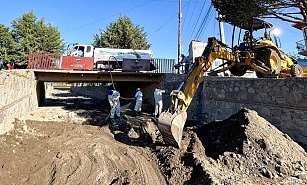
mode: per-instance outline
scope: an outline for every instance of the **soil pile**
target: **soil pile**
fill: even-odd
[[[132,146],[116,141],[108,126],[104,126],[100,127],[80,124],[94,118],[89,114],[87,118],[80,118],[81,111],[76,113],[72,112],[66,114],[66,111],[55,108],[44,108],[35,113],[24,121],[18,120],[15,121],[15,130],[4,135],[0,136],[0,184],[167,184],[156,163],[156,159],[148,148]],[[97,115],[101,117],[102,114],[96,112],[92,115]],[[108,116],[104,114],[104,119]],[[41,121],[45,119],[49,121]],[[96,123],[94,119],[92,123]]]
[[[226,120],[192,128],[188,128],[184,135],[181,150],[170,147],[155,147],[154,152],[159,159],[159,164],[168,182],[172,184],[272,184],[307,184],[307,156],[304,150],[296,143],[291,140],[287,135],[282,133],[254,111],[243,109]]]

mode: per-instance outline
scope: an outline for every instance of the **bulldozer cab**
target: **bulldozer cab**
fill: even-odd
[[[274,47],[279,48],[281,47],[281,43],[279,38],[277,37],[278,33],[277,34],[278,29],[274,29],[273,24],[257,18],[254,18],[251,24],[247,23],[243,25],[239,25],[240,31],[238,39],[238,46],[240,50],[247,50],[252,49],[253,46],[258,45],[261,43],[265,43],[265,48],[266,46],[274,44]],[[254,37],[254,32],[257,31],[261,31],[259,30],[263,30],[262,36],[258,37],[259,38]],[[242,30],[245,30],[243,37],[243,42],[241,42],[241,34]]]
[[[267,30],[273,28],[273,26],[272,24],[260,19],[256,18],[255,18],[251,21],[253,22],[247,22],[241,25],[236,26],[240,28],[240,30],[238,38],[238,44],[239,50],[246,50],[251,49],[253,45],[257,42],[258,39],[255,39],[254,34],[253,36],[254,31],[256,31],[264,29],[264,33],[262,38],[261,36],[261,39],[266,40],[272,40],[270,36],[270,31]],[[243,38],[243,42],[241,42],[241,34],[242,30],[246,30],[244,32]],[[233,31],[233,39],[234,37],[235,31],[234,33]],[[234,45],[234,44],[235,43],[231,44]]]

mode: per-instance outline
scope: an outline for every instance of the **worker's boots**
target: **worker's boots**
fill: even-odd
[[[114,118],[111,118],[110,121],[109,128],[111,131],[112,132],[117,131],[115,130],[119,130],[119,126],[117,122]]]

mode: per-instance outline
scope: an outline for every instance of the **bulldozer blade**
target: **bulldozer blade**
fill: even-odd
[[[179,110],[174,112],[173,114],[167,111],[166,111],[162,113],[161,114],[158,119],[158,128],[165,142],[174,146],[180,148],[183,131],[184,126],[187,118],[187,113],[184,111]]]

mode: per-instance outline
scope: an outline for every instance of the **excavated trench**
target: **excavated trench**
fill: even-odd
[[[307,184],[307,156],[304,150],[287,136],[261,117],[254,111],[243,109],[226,120],[201,125],[187,124],[183,137],[182,147],[178,149],[164,144],[163,140],[156,126],[156,121],[146,113],[141,116],[135,117],[127,110],[123,119],[117,120],[115,126],[110,126],[107,118],[109,109],[103,101],[88,99],[81,97],[71,99],[66,95],[60,100],[48,99],[39,110],[15,121],[15,130],[1,137],[0,151],[5,151],[0,154],[0,184],[138,184],[274,184]]]

